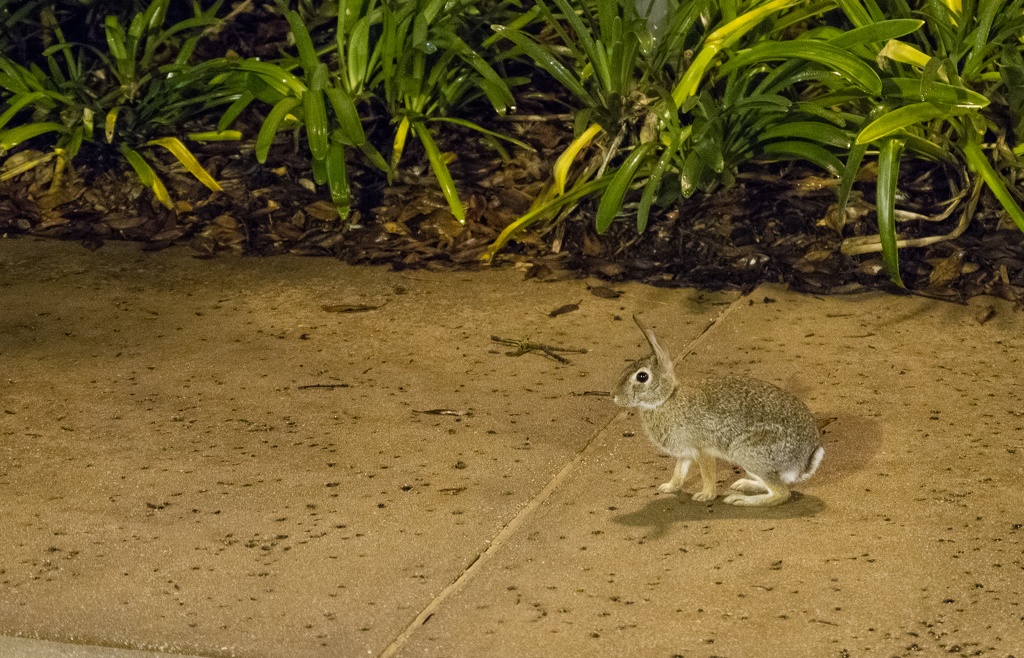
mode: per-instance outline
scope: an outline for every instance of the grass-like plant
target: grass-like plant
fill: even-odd
[[[194,67],[188,64],[203,30],[214,23],[220,0],[204,11],[196,7],[194,17],[165,27],[166,13],[170,0],[152,0],[143,13],[137,14],[126,27],[116,15],[107,16],[104,27],[107,50],[67,40],[51,9],[42,9],[41,22],[46,44],[40,63],[21,64],[0,52],[0,97],[6,101],[0,117],[0,156],[32,138],[51,135],[52,152],[0,172],[0,177],[9,178],[56,159],[51,190],[60,185],[64,168],[76,157],[85,142],[100,148],[116,149],[165,207],[174,207],[166,188],[147,157],[149,149],[160,147],[169,151],[188,171],[213,191],[221,188],[176,135],[186,120],[218,104],[229,102],[229,90],[210,83],[227,70],[224,60],[210,60]]]
[[[35,14],[41,4],[41,0],[0,0],[0,53],[6,52],[20,40],[24,28],[31,25],[31,19]]]
[[[305,23],[299,14],[280,3],[280,7],[288,21],[298,52],[298,58],[286,58],[276,63],[251,59],[235,62],[236,73],[228,84],[238,91],[236,99],[223,115],[218,126],[223,131],[255,100],[271,106],[256,138],[256,157],[261,164],[266,161],[276,133],[284,127],[304,126],[312,164],[315,183],[327,185],[340,218],[348,218],[351,204],[345,146],[357,146],[373,164],[385,171],[389,168],[380,153],[367,139],[356,105],[363,88],[364,78],[336,66],[333,74],[315,47]],[[337,22],[337,42],[343,44],[348,26],[344,12],[339,12]]]
[[[423,145],[427,158],[455,219],[465,222],[465,211],[445,159],[434,138],[431,127],[440,123],[456,124],[477,131],[491,140],[504,139],[528,149],[524,143],[499,135],[455,114],[470,101],[485,96],[497,113],[504,114],[515,102],[507,83],[481,55],[462,38],[476,3],[435,0],[340,0],[333,43],[317,50],[301,15],[278,2],[294,35],[298,56],[273,63],[245,61],[237,65],[245,75],[242,94],[220,122],[225,128],[248,104],[258,99],[272,105],[257,138],[257,159],[265,162],[274,134],[285,125],[301,125],[305,130],[317,184],[327,182],[340,216],[345,219],[349,210],[349,191],[346,169],[346,147],[358,148],[369,161],[392,179],[398,168],[410,133]],[[394,127],[388,160],[367,137],[363,124],[365,116],[382,109]]]
[[[897,249],[908,246],[923,246],[960,236],[968,226],[982,183],[990,189],[1014,223],[1024,232],[1024,214],[1019,203],[1023,195],[1005,180],[1004,170],[1014,177],[1024,175],[1024,147],[1020,142],[1024,126],[1024,40],[1024,0],[931,0],[915,11],[902,0],[840,0],[840,6],[854,28],[851,32],[876,32],[870,44],[861,44],[864,56],[874,58],[882,65],[883,83],[881,93],[869,98],[869,116],[850,151],[840,194],[840,208],[844,208],[859,164],[871,145],[878,148],[877,215],[880,235],[847,239],[842,250],[851,254],[882,250],[885,268],[893,282],[902,287]],[[932,160],[953,171],[954,188],[960,179],[967,181],[942,216],[950,215],[959,203],[964,203],[960,221],[949,234],[901,241],[896,231],[896,205],[897,181],[901,160],[908,156]],[[896,29],[885,34],[884,26],[915,25],[914,29]]]
[[[522,7],[516,0],[338,0],[337,5],[276,1],[296,48],[275,61],[215,59],[191,66],[192,54],[223,0],[174,25],[165,25],[169,0],[153,0],[128,22],[112,15],[103,23],[104,44],[77,44],[66,39],[50,5],[36,0],[0,0],[0,30],[22,29],[38,13],[41,56],[28,63],[3,50],[6,31],[0,35],[0,156],[31,139],[50,138],[53,151],[0,171],[1,180],[55,159],[54,188],[65,166],[87,144],[119,153],[165,206],[173,205],[151,162],[152,148],[163,147],[210,189],[219,187],[177,137],[185,120],[218,105],[228,105],[210,139],[237,136],[227,129],[254,102],[269,108],[256,138],[256,159],[265,163],[276,134],[286,127],[304,131],[316,183],[327,185],[341,218],[350,214],[349,158],[358,155],[395,181],[409,143],[420,142],[453,216],[463,222],[466,215],[448,164],[459,154],[443,153],[436,134],[447,124],[475,131],[501,151],[500,140],[527,146],[483,127],[466,112],[489,106],[497,115],[514,111],[517,84],[501,72],[526,65],[560,84],[575,107],[574,137],[553,164],[551,180],[527,212],[508,226],[482,257],[488,260],[520,231],[539,220],[559,220],[588,197],[595,199],[595,228],[600,233],[628,215],[643,232],[655,208],[732,181],[740,168],[768,161],[801,159],[838,178],[840,218],[864,159],[877,157],[877,236],[850,238],[842,245],[847,254],[881,251],[888,274],[900,286],[898,249],[956,238],[966,229],[983,187],[988,187],[1012,221],[1024,231],[1021,185],[1024,170],[1024,0],[807,0],[536,0]],[[897,235],[899,166],[909,158],[929,160],[949,173],[953,198],[939,220],[960,212],[956,227],[948,233],[909,240]]]
[[[638,231],[645,229],[652,205],[660,197],[668,201],[730,179],[736,167],[751,158],[804,159],[839,175],[844,167],[834,153],[848,149],[858,117],[836,110],[852,86],[859,94],[880,92],[882,83],[872,68],[842,46],[809,32],[792,41],[774,37],[823,10],[821,6],[792,11],[799,0],[778,0],[716,3],[708,0],[670,6],[665,27],[656,39],[646,18],[638,14],[635,2],[598,3],[591,14],[585,6],[579,16],[567,0],[552,0],[562,13],[542,12],[557,26],[563,21],[570,29],[556,28],[578,65],[571,69],[522,29],[499,28],[499,32],[585,103],[581,115],[595,120],[591,125],[577,124],[578,135],[554,165],[552,185],[531,211],[506,228],[483,258],[490,259],[515,233],[588,195],[601,193],[595,218],[597,230],[602,233],[620,213],[628,192],[638,186],[643,189],[636,211]],[[597,165],[592,160],[578,172],[572,190],[565,192],[570,171],[577,156],[602,134],[609,136]]]

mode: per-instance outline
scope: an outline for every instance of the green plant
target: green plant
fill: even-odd
[[[593,76],[586,65],[574,73],[522,31],[503,29],[499,31],[586,103],[582,116],[594,116],[596,122],[580,132],[554,165],[553,186],[533,210],[503,232],[484,256],[489,259],[518,231],[534,221],[576,202],[582,195],[563,194],[573,161],[599,134],[609,135],[599,164],[589,163],[577,174],[575,186],[586,185],[587,194],[602,192],[595,218],[598,232],[603,232],[620,213],[628,193],[639,185],[642,190],[636,212],[638,231],[645,229],[651,208],[659,196],[668,201],[730,179],[735,168],[752,158],[809,160],[838,175],[844,168],[833,152],[848,148],[858,117],[833,108],[843,103],[850,87],[860,90],[855,95],[880,91],[881,83],[876,73],[858,57],[810,31],[793,40],[777,40],[790,26],[823,10],[824,4],[793,12],[798,0],[739,3],[696,2],[671,8],[665,30],[658,40],[651,37],[648,25],[628,0],[618,3],[618,13],[611,13],[612,3],[598,3],[598,17],[587,24],[564,0],[554,0],[572,29],[569,50],[578,53],[577,61],[592,61]],[[708,15],[719,20],[713,29],[704,28]],[[687,50],[694,53],[691,59],[677,57]],[[586,84],[599,88],[590,93]]]
[[[555,162],[551,184],[536,199],[531,210],[507,227],[482,257],[489,261],[514,235],[536,221],[568,212],[580,199],[605,190],[612,179],[604,174],[618,153],[634,149],[621,170],[632,173],[656,155],[657,125],[671,113],[657,114],[663,109],[674,71],[683,64],[686,34],[709,5],[707,1],[694,2],[682,10],[675,2],[671,29],[663,39],[654,39],[647,19],[632,0],[582,3],[579,13],[567,0],[553,0],[554,8],[539,0],[530,12],[508,25],[493,25],[496,36],[514,44],[509,55],[525,57],[563,86],[580,105],[575,124],[575,138]],[[604,156],[590,159],[571,177],[572,164],[596,139],[604,143]],[[544,31],[536,35],[535,22],[558,38],[555,44],[544,42]]]
[[[0,174],[9,177],[56,159],[52,189],[60,185],[63,168],[77,156],[84,142],[105,148],[115,148],[162,204],[173,208],[168,192],[144,153],[156,145],[169,151],[194,176],[213,191],[221,188],[177,137],[166,133],[179,131],[186,120],[215,105],[229,102],[229,91],[215,83],[228,69],[225,60],[211,60],[192,67],[188,63],[204,28],[214,23],[219,1],[204,11],[196,5],[194,17],[165,28],[164,24],[169,0],[153,0],[144,12],[136,15],[126,28],[116,16],[108,16],[104,24],[107,50],[68,41],[50,9],[43,9],[41,21],[46,41],[53,44],[41,51],[45,69],[35,62],[25,66],[0,53],[0,92],[6,93],[6,108],[0,116],[0,155],[30,139],[51,133],[55,135],[52,152]]]
[[[236,99],[221,118],[218,128],[224,130],[256,99],[272,106],[262,124],[256,140],[256,156],[260,163],[265,162],[276,134],[281,128],[289,125],[305,127],[307,143],[311,154],[314,178],[317,184],[327,184],[340,218],[345,219],[350,211],[350,192],[345,151],[345,145],[359,147],[369,160],[384,171],[387,165],[377,149],[367,140],[356,105],[364,80],[360,78],[353,79],[338,69],[331,77],[327,64],[322,62],[304,22],[298,13],[282,7],[297,45],[298,58],[289,58],[279,64],[246,59],[235,63],[236,74],[231,77],[230,85],[237,89]],[[338,13],[338,35],[344,35],[345,11]],[[291,72],[296,68],[302,68],[302,77]]]
[[[1024,232],[1024,213],[1020,206],[1021,193],[1005,180],[1008,174],[1012,180],[1024,173],[1024,146],[1011,144],[1022,135],[1024,63],[1021,35],[1024,31],[1024,0],[932,0],[915,12],[900,0],[893,0],[880,7],[874,0],[841,0],[840,6],[857,31],[873,30],[879,25],[903,23],[923,17],[917,29],[879,36],[864,54],[884,64],[882,92],[870,99],[873,110],[851,149],[840,193],[840,209],[844,208],[859,164],[872,144],[879,148],[877,198],[879,235],[845,240],[842,251],[851,254],[882,250],[885,267],[894,284],[904,286],[899,270],[898,248],[920,246],[958,237],[968,226],[982,181],[990,189],[1014,223]],[[968,198],[957,226],[946,235],[903,241],[897,236],[895,199],[901,159],[907,156],[935,161],[951,171],[955,196],[943,217]],[[896,20],[883,21],[882,16],[895,16]],[[957,193],[959,180],[967,181]]]
[[[278,2],[294,36],[299,57],[285,59],[276,64],[248,61],[237,64],[243,74],[241,95],[220,121],[225,128],[247,105],[257,99],[273,106],[257,136],[257,159],[265,161],[275,132],[287,124],[304,126],[317,184],[327,183],[342,219],[348,215],[349,197],[345,149],[353,146],[391,179],[398,168],[410,132],[422,143],[430,164],[454,216],[463,222],[466,215],[446,162],[429,128],[436,123],[452,123],[478,131],[490,140],[503,139],[527,148],[525,144],[485,129],[475,123],[452,115],[461,107],[483,94],[498,113],[505,113],[515,102],[506,81],[458,34],[465,32],[466,17],[472,13],[474,3],[436,0],[340,0],[333,44],[318,51],[301,16]],[[382,108],[395,127],[390,143],[391,159],[386,161],[377,147],[367,139],[362,120],[372,107]],[[291,72],[296,69],[303,71],[301,77]]]
[[[31,24],[31,17],[41,4],[41,0],[0,0],[0,54],[6,54],[9,48],[22,39],[21,29]]]

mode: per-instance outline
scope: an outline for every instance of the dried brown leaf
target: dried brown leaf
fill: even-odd
[[[303,209],[309,216],[317,220],[326,222],[338,219],[338,212],[336,206],[331,202],[324,200],[319,200],[315,202],[307,205]]]
[[[130,216],[109,216],[104,219],[105,223],[111,228],[117,230],[126,230],[136,228],[146,223],[147,219],[138,215],[132,215]]]
[[[611,299],[617,298],[621,296],[620,292],[606,286],[597,286],[589,288],[592,295],[602,298]]]
[[[234,229],[238,227],[239,223],[233,216],[226,214],[221,214],[214,219],[213,223],[218,226],[227,229]]]
[[[964,255],[963,251],[958,249],[945,258],[936,263],[929,276],[929,285],[939,287],[945,287],[955,281],[961,274]]]
[[[150,239],[154,241],[172,241],[177,239],[184,235],[185,231],[178,227],[173,227],[159,232]]]

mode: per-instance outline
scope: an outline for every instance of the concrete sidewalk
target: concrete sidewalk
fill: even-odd
[[[1024,654],[1024,472],[1021,315],[999,301],[979,300],[969,307],[879,294],[821,299],[765,285],[748,296],[616,284],[617,300],[591,295],[586,281],[538,283],[511,269],[461,273],[352,268],[329,259],[196,259],[185,249],[149,253],[118,243],[90,253],[75,244],[0,239],[0,636],[0,657],[142,658],[119,649],[213,657],[458,656],[864,656]],[[796,391],[828,425],[823,467],[791,503],[772,509],[744,509],[655,494],[673,465],[645,442],[638,422],[604,397],[624,364],[647,349],[629,314],[642,314],[676,356],[679,374],[750,373]],[[514,357],[491,336],[589,350],[561,363],[534,352]],[[550,315],[569,303],[579,309]]]

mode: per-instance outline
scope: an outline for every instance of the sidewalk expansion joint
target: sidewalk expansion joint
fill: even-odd
[[[611,418],[588,442],[548,483],[498,534],[484,551],[471,558],[466,567],[457,578],[442,590],[395,639],[381,654],[379,658],[392,658],[398,654],[417,630],[429,621],[446,601],[461,590],[467,583],[512,537],[519,529],[550,497],[555,491],[597,447],[610,428],[629,414],[628,408]],[[698,336],[689,343],[685,351],[681,353],[680,361],[694,351],[702,343],[713,328],[719,325],[737,308],[748,299],[750,295],[743,295],[729,305],[718,315],[709,321]]]
[[[565,480],[569,478],[579,465],[596,450],[611,427],[628,415],[629,410],[623,410],[608,421],[602,428],[597,431],[587,443],[547,484],[540,492],[529,501],[495,537],[486,549],[470,559],[469,563],[459,576],[439,593],[396,638],[380,655],[380,658],[392,658],[404,647],[415,631],[430,620],[445,601],[461,590],[467,583],[512,537],[527,520],[543,505]]]
[[[720,326],[726,319],[730,315],[738,308],[749,300],[754,291],[750,293],[743,294],[726,306],[722,312],[708,321],[706,325],[697,336],[688,343],[683,351],[679,352],[679,356],[673,358],[673,362],[682,362],[685,358],[694,353],[699,346],[708,339],[708,336],[714,328]]]

